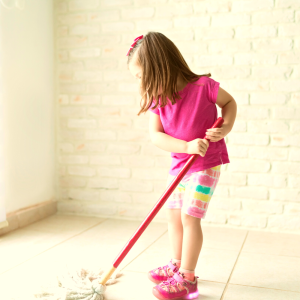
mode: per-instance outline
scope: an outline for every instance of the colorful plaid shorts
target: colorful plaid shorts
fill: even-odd
[[[179,184],[173,192],[165,203],[165,208],[174,209],[181,209],[188,215],[198,218],[205,218],[206,212],[211,198],[213,194],[219,179],[220,175],[221,165],[201,171],[188,174],[185,175]],[[167,181],[167,187],[171,183],[175,176],[169,174]]]

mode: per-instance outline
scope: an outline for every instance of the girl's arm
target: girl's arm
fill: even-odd
[[[153,144],[162,149],[169,152],[180,153],[195,154],[199,154],[204,157],[208,147],[210,143],[205,139],[196,139],[192,141],[188,142],[178,139],[172,137],[164,133],[164,131],[159,115],[154,113],[150,113],[150,117],[149,128],[151,140]],[[224,122],[221,128],[207,129],[206,135],[208,136],[211,142],[217,142],[223,138],[231,131],[236,117],[237,107],[236,103],[232,96],[223,89],[219,88],[216,104],[222,109],[222,115]]]
[[[223,89],[219,88],[216,104],[221,108],[222,108],[222,117],[224,120],[224,122],[221,128],[219,128],[207,129],[206,135],[208,136],[211,142],[216,142],[222,139],[223,138],[231,131],[235,121],[237,110],[237,106],[235,101],[233,97]]]
[[[183,140],[177,139],[168,135],[164,133],[164,131],[159,115],[154,113],[150,113],[149,131],[152,143],[158,147],[166,151],[171,152],[178,153],[199,154],[202,156],[204,156],[207,150],[209,143],[207,140],[201,139],[196,139],[190,142],[187,142]]]

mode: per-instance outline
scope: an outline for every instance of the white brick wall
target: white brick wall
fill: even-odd
[[[137,84],[127,69],[125,54],[136,36],[152,31],[160,31],[173,40],[182,52],[193,71],[200,74],[211,72],[213,78],[235,98],[238,104],[238,113],[235,126],[226,139],[231,163],[222,167],[222,175],[204,222],[264,230],[300,230],[300,0],[246,0],[186,1],[164,0],[159,1],[135,0],[55,0],[56,22],[56,45],[58,94],[57,98],[58,180],[59,210],[65,212],[143,220],[165,189],[166,179],[171,160],[170,154],[152,145],[148,133],[148,114],[138,117],[139,101]],[[166,220],[161,211],[155,220]]]

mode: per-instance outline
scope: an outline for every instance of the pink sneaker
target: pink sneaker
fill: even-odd
[[[173,299],[171,300],[180,299],[194,299],[198,297],[197,280],[198,276],[195,276],[194,282],[184,279],[184,275],[178,271],[171,277],[170,277],[165,281],[152,288],[154,289],[152,291],[155,297],[161,300],[166,300]]]
[[[179,269],[175,262],[175,264],[172,263],[172,260],[170,260],[170,262],[166,265],[162,267],[159,267],[148,272],[148,278],[153,282],[158,284],[159,283],[165,281],[169,278],[173,276]],[[156,270],[158,270],[158,271],[156,274]]]

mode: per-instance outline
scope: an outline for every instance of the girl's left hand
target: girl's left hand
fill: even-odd
[[[223,124],[222,127],[218,128],[215,128],[207,129],[206,134],[208,137],[210,142],[217,142],[225,137],[230,131],[231,130],[228,130],[227,126]]]

